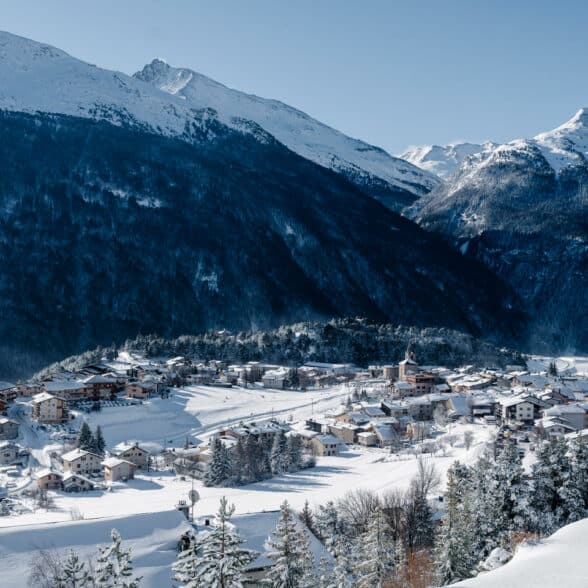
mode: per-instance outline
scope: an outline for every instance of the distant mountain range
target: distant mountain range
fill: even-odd
[[[531,322],[529,345],[534,348],[552,348],[571,351],[588,351],[588,110],[580,109],[569,121],[552,131],[542,133],[531,139],[516,140],[506,144],[493,146],[466,157],[460,167],[438,188],[404,212],[426,229],[439,233],[458,247],[465,256],[483,263],[512,286],[525,302]]]
[[[282,104],[237,94],[207,79],[184,73],[186,82],[160,89],[162,71],[176,77],[158,60],[134,78],[94,67],[49,46],[4,33],[0,35],[0,211],[0,373],[6,376],[21,375],[51,360],[99,344],[119,342],[138,333],[156,332],[167,337],[219,328],[244,329],[271,327],[286,322],[338,316],[365,316],[375,320],[423,326],[446,326],[498,341],[513,341],[525,328],[526,320],[517,296],[480,263],[466,259],[450,245],[391,210],[392,193],[397,206],[412,202],[440,181],[416,167],[341,134]],[[192,96],[197,80],[212,90],[209,106]],[[239,100],[244,101],[243,114],[257,119],[237,117]],[[379,202],[385,184],[388,208]],[[414,179],[402,184],[403,168]]]
[[[448,144],[447,146],[431,145],[416,147],[412,147],[398,156],[424,170],[434,174],[440,178],[446,180],[457,171],[466,158],[494,148],[497,144],[490,142],[486,142],[482,144],[470,143],[465,143]]]
[[[271,328],[286,322],[361,315],[375,321],[452,328],[496,342],[537,350],[588,350],[587,224],[588,146],[585,111],[552,132],[501,146],[490,143],[421,148],[402,154],[409,162],[337,131],[283,103],[238,92],[190,70],[174,68],[156,59],[133,76],[97,68],[50,46],[0,32],[0,298],[0,375],[24,374],[66,354],[152,332],[168,337],[218,328],[241,329]]]

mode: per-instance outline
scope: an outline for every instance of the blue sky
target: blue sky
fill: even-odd
[[[0,28],[60,47],[74,55],[101,66],[132,73],[154,57],[164,57],[170,64],[191,68],[235,88],[284,101],[353,136],[381,146],[394,153],[409,145],[487,139],[502,141],[532,135],[560,124],[588,102],[587,62],[588,46],[588,2],[573,0],[491,0],[423,0],[419,1],[373,0],[292,0],[127,0],[91,2],[84,0],[2,0]]]

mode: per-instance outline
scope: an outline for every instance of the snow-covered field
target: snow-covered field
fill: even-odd
[[[564,375],[569,375],[588,376],[588,357],[584,356],[566,356],[556,357],[534,356],[527,360],[527,367],[532,372],[541,372],[546,370],[551,362],[555,362],[559,374]]]
[[[10,528],[0,529],[0,559],[2,566],[1,586],[11,587],[27,586],[32,561],[39,556],[39,550],[46,550],[50,553],[66,553],[73,548],[83,561],[96,559],[98,545],[109,545],[111,531],[114,527],[120,532],[123,539],[123,547],[132,546],[134,573],[143,577],[142,587],[147,588],[161,588],[171,586],[171,567],[177,556],[177,542],[182,533],[189,529],[189,525],[180,512],[164,512],[89,520],[71,521],[50,525],[35,524]]]
[[[193,439],[203,440],[221,427],[245,421],[275,417],[297,421],[337,407],[350,395],[350,388],[340,386],[305,392],[251,388],[222,388],[207,386],[191,386],[184,389],[175,389],[169,399],[154,398],[137,406],[106,407],[102,411],[79,415],[74,427],[79,426],[80,419],[86,419],[91,427],[101,426],[109,448],[128,440],[138,440],[146,446],[182,446],[187,434]],[[319,458],[317,467],[237,488],[205,488],[196,482],[202,498],[197,510],[204,514],[216,512],[220,496],[226,495],[236,506],[238,513],[277,509],[285,497],[296,508],[301,508],[305,500],[318,504],[343,495],[351,489],[367,488],[382,492],[390,488],[405,488],[415,473],[417,465],[415,456],[398,457],[389,455],[387,450],[353,448],[333,457]],[[56,509],[0,518],[0,527],[70,519],[72,509],[77,510],[86,518],[164,511],[174,508],[178,500],[185,499],[192,484],[168,472],[142,473],[126,484],[116,484],[110,492],[97,491],[74,495],[61,492],[53,492]],[[444,455],[432,457],[440,472],[444,472],[454,460],[473,461],[482,449],[494,427],[481,425],[454,425],[452,432],[459,440],[467,427],[475,433],[475,444],[468,452],[459,442]],[[39,465],[46,466],[50,463],[46,447],[56,448],[55,442],[50,443],[45,432],[31,428],[22,405],[17,405],[14,410],[23,424],[22,431]]]
[[[586,546],[586,539],[588,535],[588,518],[562,528],[551,536],[535,544],[525,544],[521,546],[511,561],[496,570],[482,574],[475,578],[454,585],[471,588],[585,588],[588,584],[588,562]]]

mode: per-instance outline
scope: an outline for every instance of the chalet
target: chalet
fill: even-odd
[[[114,482],[120,480],[125,481],[134,478],[134,473],[136,468],[135,464],[129,461],[117,458],[118,457],[110,457],[102,462],[104,469],[104,478],[106,482]]]
[[[15,384],[8,382],[0,382],[0,399],[4,401],[7,404],[14,402],[19,393],[18,388]]]
[[[32,419],[40,423],[60,423],[69,420],[69,416],[66,405],[66,401],[62,398],[51,394],[47,392],[42,392],[33,396],[32,403]]]
[[[398,433],[394,425],[399,423],[396,419],[391,418],[386,420],[385,422],[371,423],[369,427],[369,431],[373,432],[376,438],[377,445],[380,447],[390,447],[399,437]]]
[[[93,490],[95,485],[94,482],[82,475],[75,473],[69,473],[64,475],[62,481],[62,487],[64,491],[69,492],[75,492],[88,491]]]
[[[111,377],[100,374],[95,374],[89,376],[82,381],[87,391],[88,396],[94,400],[107,399],[113,399],[116,395],[117,391],[119,387],[116,379]]]
[[[356,442],[356,435],[364,429],[356,425],[349,423],[341,423],[339,422],[328,426],[329,433],[338,439],[347,444],[352,444]]]
[[[102,459],[100,456],[82,449],[77,448],[61,456],[63,467],[65,473],[75,473],[83,475],[87,475],[100,472]]]
[[[0,465],[8,465],[13,464],[19,461],[20,447],[16,444],[9,441],[0,441]]]
[[[54,490],[62,488],[62,481],[63,477],[60,473],[54,472],[48,469],[44,469],[37,473],[37,487],[41,490]]]
[[[283,389],[285,384],[287,373],[285,369],[281,368],[269,371],[264,374],[261,379],[263,386],[266,388]]]
[[[339,440],[332,435],[315,435],[310,441],[310,446],[314,455],[323,456],[334,456],[339,454]]]
[[[564,435],[575,432],[577,430],[564,418],[554,416],[549,417],[545,417],[536,421],[535,424],[537,434],[542,435],[546,435],[555,437]]]
[[[317,370],[325,374],[339,375],[343,375],[350,374],[354,372],[354,368],[353,364],[347,363],[337,363],[315,362],[311,361],[304,364],[304,367],[312,368]]]
[[[15,421],[5,417],[0,417],[0,440],[4,440],[13,439],[17,438],[19,433],[19,424]]]
[[[417,389],[415,384],[402,380],[398,380],[393,385],[393,394],[400,398],[417,395]]]
[[[585,403],[574,403],[572,404],[558,405],[545,409],[543,413],[545,417],[559,417],[563,419],[576,431],[581,430],[588,427],[588,413],[587,409],[588,405]]]
[[[404,378],[405,382],[414,386],[414,394],[419,395],[428,394],[434,391],[435,386],[439,383],[439,379],[437,375],[433,373],[424,371],[417,373],[407,373]]]
[[[370,419],[366,415],[361,412],[349,412],[336,416],[334,421],[341,423],[347,423],[359,426],[367,425]]]
[[[360,412],[366,415],[370,419],[381,418],[386,416],[382,409],[378,406],[365,406],[361,408]]]
[[[357,444],[368,447],[375,447],[378,443],[376,435],[371,431],[364,431],[357,433]]]
[[[508,422],[531,423],[539,418],[545,405],[542,401],[533,396],[526,395],[500,399],[500,405],[501,417],[503,422]]]
[[[113,454],[120,459],[128,461],[134,464],[137,469],[141,469],[148,468],[150,453],[141,447],[136,443],[128,443],[117,446]]]
[[[130,382],[126,384],[125,389],[125,394],[127,398],[131,398],[144,399],[150,398],[155,392],[155,385],[151,382],[140,382]]]
[[[88,396],[88,392],[84,383],[82,382],[64,380],[66,381],[55,381],[43,382],[41,385],[41,389],[45,392],[69,401],[82,400],[86,399]]]

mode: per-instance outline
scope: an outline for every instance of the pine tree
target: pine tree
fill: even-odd
[[[91,586],[91,580],[84,562],[80,560],[78,556],[72,549],[63,564],[61,572],[55,581],[56,583],[56,588],[85,588]]]
[[[301,588],[303,579],[308,577],[308,570],[309,562],[306,531],[302,534],[291,512],[286,500],[281,506],[280,518],[269,542],[269,551],[268,556],[274,562],[262,584],[273,588]],[[306,545],[303,537],[306,539]]]
[[[178,555],[178,557],[172,568],[174,572],[173,580],[178,583],[182,588],[199,588],[200,582],[197,576],[197,572],[200,559],[198,554],[199,544],[194,535],[190,536],[188,545]]]
[[[211,453],[210,458],[205,475],[204,480],[206,486],[221,486],[231,482],[233,474],[233,467],[228,449],[225,447],[220,439],[216,438],[212,441],[211,448]]]
[[[354,577],[352,571],[353,566],[350,554],[349,543],[343,538],[338,538],[332,549],[333,549],[335,556],[335,564],[333,570],[333,583],[336,588],[352,588],[355,584]]]
[[[209,588],[241,588],[243,569],[253,560],[253,552],[240,548],[244,541],[236,532],[230,524],[230,519],[235,509],[234,505],[229,506],[227,500],[224,496],[220,501],[216,524],[213,530],[201,540],[199,558],[196,569],[195,579],[197,586],[205,586]]]
[[[535,530],[546,535],[550,534],[568,522],[570,515],[570,510],[575,511],[577,504],[577,494],[572,488],[569,482],[572,470],[572,465],[567,453],[568,448],[565,439],[551,439],[542,443],[536,451],[537,460],[532,467],[532,473],[533,481],[530,498],[530,504],[532,512],[532,518]]]
[[[306,499],[303,508],[299,515],[300,519],[303,523],[311,532],[315,533],[314,526],[314,517],[308,501]]]
[[[142,577],[132,577],[132,569],[131,548],[123,549],[121,545],[122,540],[119,531],[113,528],[111,535],[113,541],[109,546],[100,548],[97,560],[95,573],[97,586],[107,588],[139,588]]]
[[[78,448],[88,451],[92,451],[94,444],[94,438],[91,430],[87,422],[85,420],[82,424],[78,433],[78,436],[76,444]]]
[[[272,474],[277,475],[287,471],[289,465],[286,450],[287,439],[284,431],[280,430],[274,437],[274,440],[270,458]]]
[[[329,501],[323,505],[319,505],[315,518],[315,527],[320,537],[323,541],[328,549],[332,552],[337,541],[338,534],[340,529],[338,511],[333,501]]]
[[[93,438],[93,448],[95,453],[100,456],[104,455],[106,444],[105,439],[104,439],[100,425],[97,425]]]
[[[474,513],[474,504],[471,474],[467,467],[456,461],[449,469],[447,475],[447,489],[446,494],[447,514],[443,522],[443,527],[437,542],[437,548],[435,556],[437,570],[438,584],[443,585],[471,577],[479,558],[477,550],[477,540]]]
[[[570,442],[570,456],[572,471],[572,477],[575,481],[583,499],[584,509],[588,509],[588,443],[580,439]]]
[[[285,464],[287,466],[288,470],[293,472],[300,470],[303,464],[303,458],[302,439],[297,435],[289,435],[287,438],[285,452],[286,457]]]
[[[386,580],[390,580],[393,574],[395,561],[394,548],[394,542],[388,528],[386,520],[381,508],[377,507],[370,517],[368,528],[361,539],[360,554],[360,559],[354,571],[358,581],[357,586],[363,588],[381,587]]]

